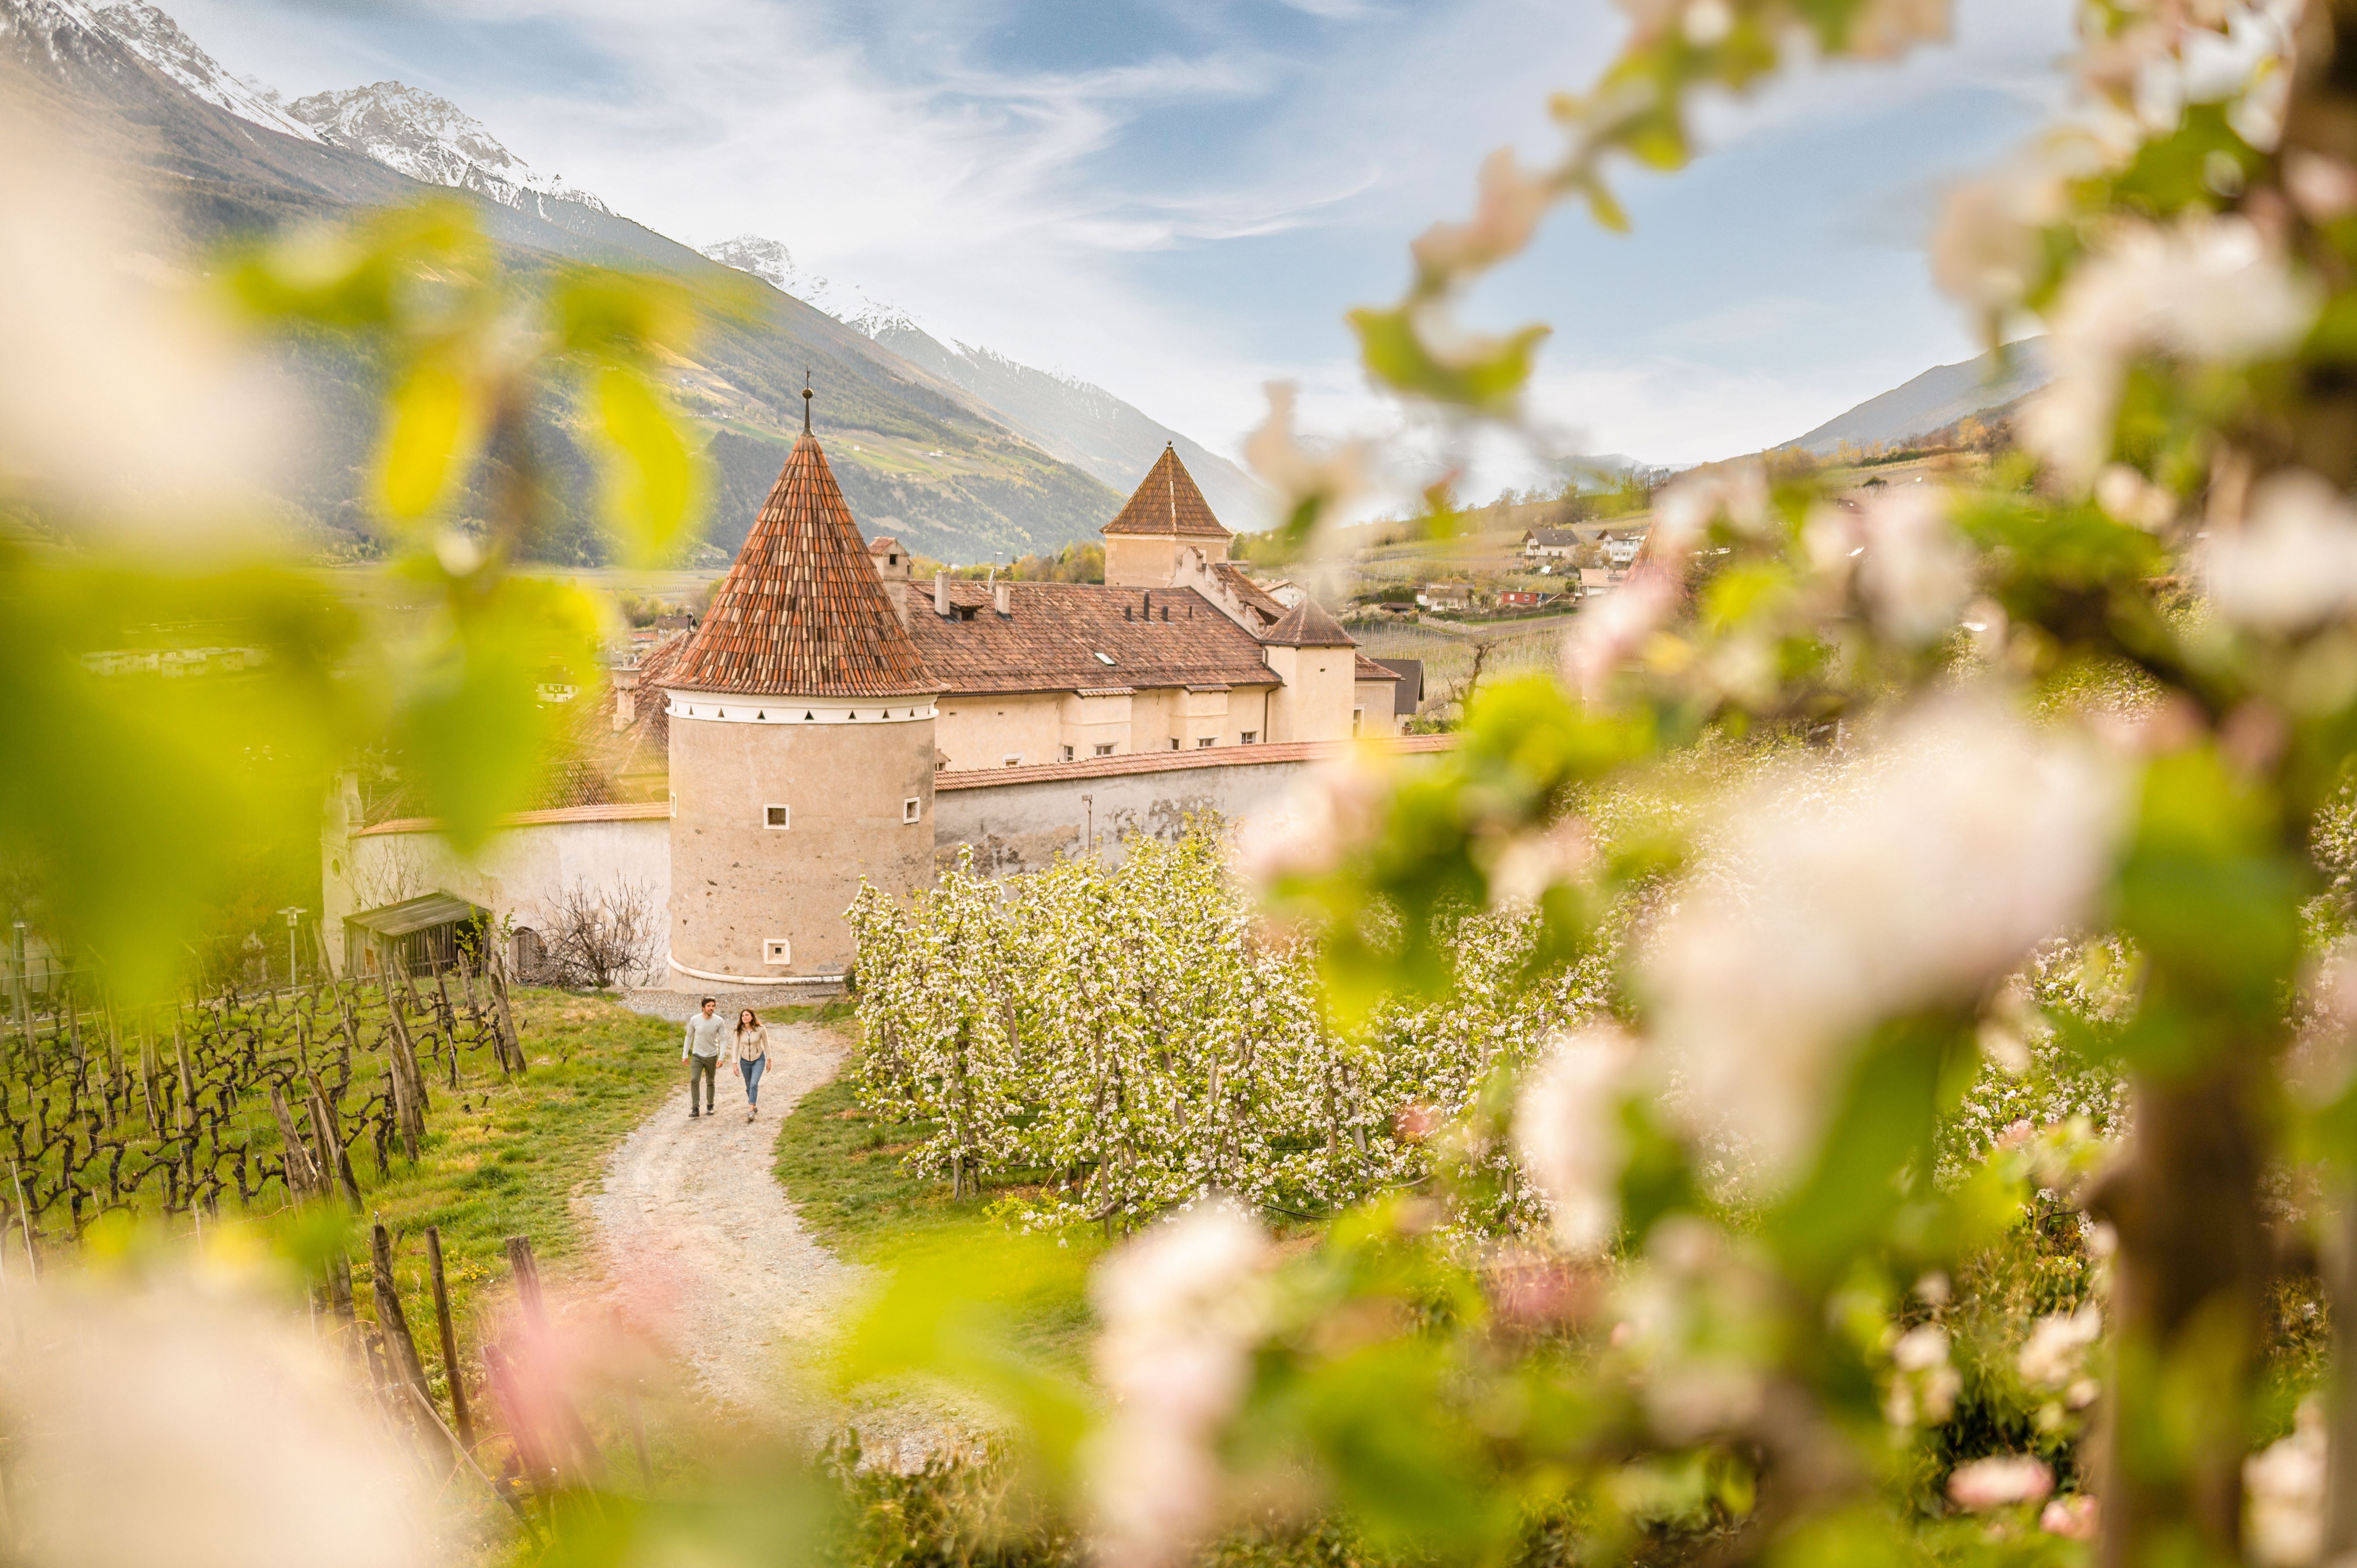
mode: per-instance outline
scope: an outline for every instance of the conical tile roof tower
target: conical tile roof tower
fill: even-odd
[[[806,432],[798,439],[713,604],[666,683],[700,692],[815,697],[880,697],[927,694],[940,690],[899,618],[815,436]]]
[[[903,895],[932,882],[935,695],[942,689],[926,668],[880,577],[806,419],[806,426],[694,638],[663,679],[670,766],[670,963],[675,985],[692,989],[821,986],[841,980],[856,953],[844,913],[864,885]]]

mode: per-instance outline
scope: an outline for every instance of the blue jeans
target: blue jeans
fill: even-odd
[[[749,1061],[742,1060],[738,1062],[748,1098],[748,1105],[758,1105],[759,1085],[767,1065],[767,1059],[765,1056]]]

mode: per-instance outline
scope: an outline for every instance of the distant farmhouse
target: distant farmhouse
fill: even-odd
[[[1103,584],[913,579],[909,554],[890,536],[863,541],[817,441],[805,428],[705,614],[631,650],[602,703],[573,703],[580,762],[549,806],[516,816],[480,865],[459,861],[432,822],[362,798],[356,779],[330,804],[322,853],[330,945],[354,931],[354,961],[393,950],[371,936],[392,907],[435,893],[491,913],[522,957],[538,949],[540,923],[585,895],[644,901],[667,933],[661,961],[675,987],[774,988],[779,994],[839,984],[853,955],[844,913],[863,884],[902,895],[932,884],[938,868],[968,850],[988,873],[1042,866],[1059,854],[1117,852],[1121,833],[1176,834],[1196,811],[1241,818],[1265,806],[1301,770],[1362,740],[1405,750],[1441,749],[1449,736],[1400,737],[1422,679],[1369,660],[1338,622],[1304,592],[1265,590],[1228,560],[1232,538],[1169,447],[1108,523]]]

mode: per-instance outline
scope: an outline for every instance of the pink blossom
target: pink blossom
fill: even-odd
[[[2071,1540],[2092,1541],[2096,1537],[2100,1525],[2100,1512],[2097,1498],[2085,1494],[2054,1498],[2047,1503],[2040,1515],[2040,1527],[2043,1531]]]
[[[2053,1477],[2046,1464],[2027,1455],[1984,1457],[1955,1467],[1949,1479],[1948,1491],[1951,1499],[1965,1510],[1979,1511],[2046,1498],[2053,1488]]]
[[[1511,148],[1498,148],[1484,160],[1479,172],[1477,202],[1473,217],[1465,223],[1435,223],[1410,246],[1419,268],[1433,277],[1453,277],[1458,273],[1488,267],[1523,250],[1553,199],[1547,182],[1523,172]]]

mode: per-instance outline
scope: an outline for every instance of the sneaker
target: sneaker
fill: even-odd
[[[690,1116],[691,1119],[700,1119],[700,1112],[694,1110],[691,1110]]]

